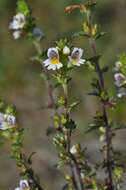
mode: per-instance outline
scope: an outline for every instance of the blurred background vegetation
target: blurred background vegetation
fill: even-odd
[[[28,153],[35,151],[37,152],[34,158],[33,166],[41,177],[41,181],[47,188],[47,190],[53,189],[57,190],[60,189],[62,182],[62,175],[54,166],[57,160],[56,153],[50,138],[46,136],[46,130],[51,123],[50,112],[45,110],[40,110],[40,107],[44,104],[47,99],[46,86],[40,76],[41,72],[41,65],[39,65],[30,61],[30,57],[35,55],[35,51],[32,45],[28,42],[24,40],[15,41],[12,36],[8,28],[9,23],[15,13],[16,0],[0,0],[0,82],[0,92],[1,98],[16,105],[18,112],[19,122],[25,129],[25,148]],[[95,22],[100,24],[103,31],[108,33],[103,39],[98,41],[98,50],[103,56],[101,60],[101,64],[106,64],[110,66],[109,72],[106,76],[106,83],[110,90],[110,94],[116,95],[116,91],[113,82],[112,68],[118,56],[122,51],[126,51],[126,26],[125,22],[126,14],[126,0],[105,0],[103,1],[99,0],[94,17]],[[82,16],[76,11],[70,15],[65,15],[64,10],[65,6],[72,3],[85,2],[81,0],[35,0],[26,0],[33,9],[33,16],[37,18],[37,25],[43,30],[47,37],[42,41],[41,45],[43,49],[47,48],[53,45],[53,42],[60,37],[68,36],[81,29]],[[91,134],[87,136],[84,135],[84,131],[90,121],[98,108],[96,100],[86,95],[90,88],[91,74],[88,70],[83,70],[80,68],[73,73],[73,78],[70,89],[70,100],[77,99],[83,99],[81,106],[72,114],[78,123],[77,135],[73,138],[78,142],[81,141],[84,146],[88,146],[88,153],[92,162],[99,159],[99,155],[98,148],[100,148],[100,144],[98,138],[98,134]],[[13,189],[18,183],[18,173],[16,169],[14,161],[10,159],[8,155],[9,151],[8,141],[4,146],[0,148],[0,189],[2,190]],[[125,113],[126,109],[126,99],[118,101],[118,109],[113,110],[110,114],[116,121],[125,123],[126,121]],[[114,143],[116,149],[122,151],[123,155],[126,155],[125,141],[126,135],[124,131],[121,131],[117,136]],[[73,41],[74,45],[84,48],[86,58],[91,54],[86,39],[81,38]]]

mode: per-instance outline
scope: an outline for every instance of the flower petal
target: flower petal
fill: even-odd
[[[50,60],[48,59],[43,62],[44,64],[44,66],[46,66],[50,65]]]
[[[86,60],[84,59],[80,59],[79,62],[80,64],[84,64]]]
[[[126,84],[126,77],[121,73],[117,73],[114,75],[115,80],[115,84],[118,88],[119,87],[123,85]]]
[[[56,70],[56,65],[55,64],[51,64],[46,68],[49,70]]]
[[[10,29],[17,30],[18,29],[22,29],[24,26],[26,22],[26,19],[24,14],[20,13],[19,13],[13,17],[13,21],[10,23],[9,28]]]
[[[47,55],[49,58],[56,57],[56,58],[60,56],[59,55],[57,48],[53,47],[48,49]]]
[[[126,88],[120,88],[117,95],[119,98],[123,98],[121,97],[126,96]]]
[[[75,47],[72,52],[71,55],[72,58],[75,59],[80,59],[82,57],[83,53],[83,49]]]
[[[57,69],[59,69],[63,67],[63,65],[64,64],[60,63],[56,65]]]
[[[121,73],[116,73],[114,76],[115,80],[124,80],[125,78],[125,76]]]
[[[21,189],[28,187],[29,187],[28,181],[26,180],[20,180],[20,188],[23,188]]]
[[[22,32],[18,30],[13,32],[13,36],[15,40],[20,38],[21,36],[21,34]]]
[[[15,125],[16,124],[16,120],[15,116],[7,114],[4,115],[5,122],[9,123],[7,124],[10,125]]]

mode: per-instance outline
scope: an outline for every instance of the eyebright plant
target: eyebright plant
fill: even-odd
[[[119,125],[110,119],[109,110],[113,110],[117,103],[118,97],[120,98],[126,95],[126,55],[122,54],[117,61],[113,70],[114,74],[115,85],[117,88],[117,97],[115,97],[111,97],[105,83],[105,74],[108,70],[108,66],[102,66],[101,63],[102,56],[97,52],[97,40],[102,38],[106,33],[100,30],[97,24],[92,21],[94,11],[97,4],[95,0],[88,0],[83,3],[85,4],[74,4],[65,8],[65,12],[70,14],[74,11],[79,10],[82,15],[83,19],[82,27],[80,31],[75,33],[72,37],[77,38],[81,36],[88,39],[92,51],[91,52],[90,57],[86,58],[85,54],[84,47],[76,47],[66,38],[58,40],[45,51],[41,50],[41,41],[45,34],[37,27],[31,11],[25,0],[18,0],[15,15],[9,25],[9,27],[15,40],[22,38],[30,39],[31,43],[36,47],[36,55],[31,59],[40,63],[42,68],[42,75],[47,85],[48,101],[42,108],[51,109],[53,112],[52,127],[47,129],[47,135],[52,136],[52,141],[57,151],[58,159],[57,168],[60,170],[66,166],[67,169],[64,174],[65,183],[61,190],[122,190],[123,178],[125,171],[124,166],[121,160],[121,153],[116,151],[113,146],[113,139],[115,138],[117,130],[126,128],[125,126]],[[91,82],[91,90],[87,95],[96,97],[101,109],[97,110],[92,122],[85,132],[85,134],[96,130],[99,134],[99,142],[101,147],[99,151],[102,155],[102,161],[94,163],[90,162],[87,156],[86,149],[79,143],[73,142],[72,139],[73,133],[76,133],[77,124],[71,114],[73,110],[82,102],[78,100],[70,103],[68,87],[72,79],[71,75],[74,69],[77,71],[78,65],[83,69],[87,70],[94,76]],[[6,104],[1,101],[0,104],[0,134],[2,139],[11,142],[11,156],[16,162],[17,168],[19,169],[20,181],[15,190],[43,190],[47,188],[41,185],[32,167],[32,157],[34,153],[27,155],[23,149],[23,137],[24,129],[18,125],[16,108],[11,105]],[[103,172],[101,178],[97,177],[99,172]]]

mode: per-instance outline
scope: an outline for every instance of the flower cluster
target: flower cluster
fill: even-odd
[[[85,60],[86,59],[82,59],[83,51],[81,48],[74,47],[72,50],[71,52],[71,50],[68,46],[64,46],[64,47],[61,52],[58,47],[53,47],[48,49],[47,54],[48,58],[44,61],[43,62],[44,66],[47,67],[48,70],[54,70],[62,68],[64,65],[64,64],[60,59],[60,53],[62,58],[62,54],[63,55],[67,57],[67,64],[68,62],[67,66],[68,68],[74,65],[76,66],[80,66],[80,65],[84,64]]]
[[[12,128],[16,126],[16,120],[15,116],[14,116],[10,114],[6,114],[0,113],[0,130],[6,130]]]
[[[13,19],[10,24],[9,27],[9,29],[13,30],[13,35],[14,39],[16,39],[20,38],[22,33],[22,29],[25,27],[26,23],[26,19],[25,15],[21,13],[17,13],[13,18]]]
[[[20,180],[19,187],[15,188],[15,190],[30,190],[29,184],[27,180]]]
[[[115,84],[118,89],[118,94],[116,95],[120,98],[124,96],[126,96],[126,55],[124,54],[123,53],[120,57],[120,60],[115,63],[114,72],[115,72],[114,76]]]
[[[34,19],[31,14],[31,10],[29,8],[27,4],[24,0],[18,0],[17,3],[17,12],[15,16],[14,16],[12,21],[11,21],[9,25],[9,29],[13,31],[13,35],[14,39],[18,39],[22,36],[30,37],[31,38],[35,38],[35,39],[40,41],[41,39],[44,35],[43,31],[41,31],[41,29],[37,27],[36,26]]]

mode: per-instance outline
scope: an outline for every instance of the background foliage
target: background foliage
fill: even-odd
[[[26,130],[25,134],[26,136],[25,145],[27,152],[36,151],[37,153],[34,157],[34,166],[38,171],[42,179],[42,184],[46,183],[48,189],[53,188],[52,184],[58,189],[59,185],[57,182],[62,174],[57,171],[54,166],[56,162],[53,145],[51,145],[50,140],[46,135],[46,129],[49,125],[49,111],[41,110],[40,108],[44,103],[47,98],[46,89],[43,81],[40,76],[41,66],[30,61],[29,57],[35,54],[33,47],[24,40],[19,43],[13,40],[8,28],[9,23],[15,11],[16,0],[11,1],[9,0],[0,0],[1,27],[0,28],[0,87],[1,97],[7,101],[15,104],[19,113],[18,117],[20,123]],[[95,16],[96,18],[96,22],[100,24],[104,31],[109,32],[100,43],[100,40],[98,47],[103,55],[102,61],[110,66],[110,73],[106,76],[107,82],[110,88],[110,93],[115,95],[115,88],[113,84],[113,76],[111,71],[115,61],[118,58],[114,57],[126,49],[126,40],[125,36],[126,32],[125,18],[126,14],[125,7],[126,9],[126,4],[125,0],[111,0],[101,1],[99,0]],[[33,14],[37,19],[37,24],[42,28],[46,35],[45,40],[41,44],[44,49],[52,44],[55,39],[59,38],[59,34],[62,36],[70,35],[80,27],[79,22],[80,15],[77,11],[70,15],[66,15],[64,12],[64,7],[69,4],[84,1],[68,0],[69,1],[61,0],[42,0],[44,1],[38,0],[35,1],[31,0],[27,0],[33,10]],[[83,101],[77,112],[74,116],[79,123],[78,133],[75,138],[81,140],[84,146],[88,146],[88,153],[92,161],[96,160],[99,155],[98,151],[99,142],[97,138],[97,134],[84,137],[84,132],[87,124],[92,117],[98,105],[94,102],[93,98],[85,96],[89,89],[90,76],[86,70],[81,69],[72,82],[72,88],[69,90],[71,99],[78,98],[78,94]],[[5,144],[3,148],[1,148],[0,165],[0,189],[4,190],[9,189],[14,189],[15,185],[19,181],[13,176],[18,176],[16,172],[15,166],[12,160],[8,158],[9,145]],[[117,121],[126,122],[125,115],[125,99],[118,102],[119,106],[110,117],[114,117]],[[120,149],[126,156],[125,141],[126,134],[123,131],[118,134],[114,144],[116,149]],[[84,48],[86,57],[88,57],[88,52],[86,46],[86,42],[81,38],[78,40],[74,40],[74,44]]]

